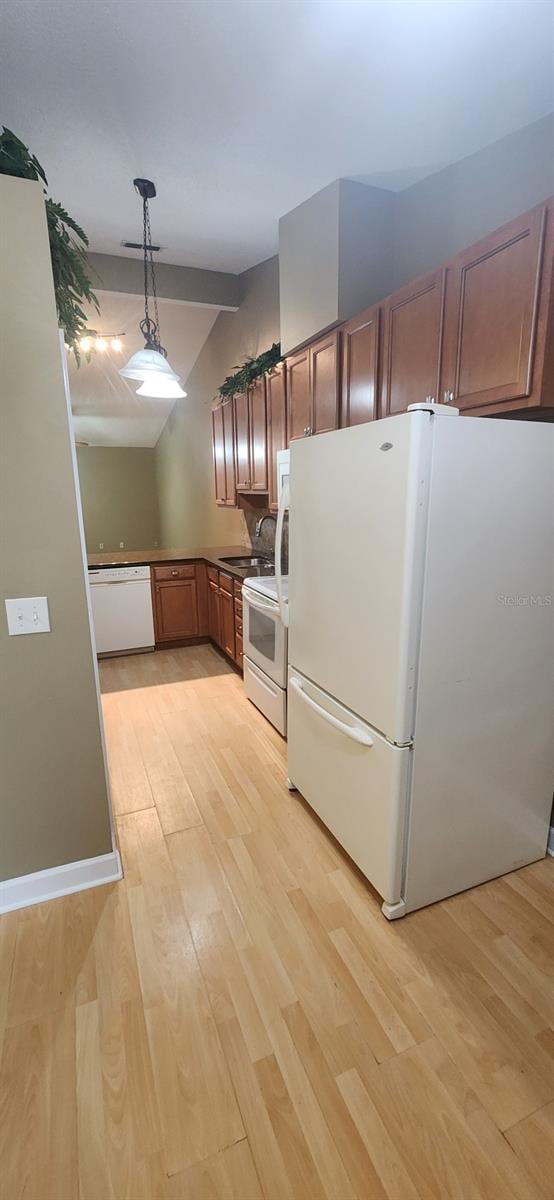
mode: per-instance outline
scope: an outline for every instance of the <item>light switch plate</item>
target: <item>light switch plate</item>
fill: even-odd
[[[9,635],[41,633],[50,632],[50,627],[47,596],[32,597],[11,599],[5,599]]]

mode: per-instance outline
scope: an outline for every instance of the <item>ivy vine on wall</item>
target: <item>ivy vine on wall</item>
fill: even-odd
[[[218,397],[225,398],[240,393],[246,392],[253,382],[277,365],[281,360],[281,350],[280,343],[276,342],[270,348],[257,357],[250,357],[241,366],[234,369],[234,373],[227,376],[218,390]]]

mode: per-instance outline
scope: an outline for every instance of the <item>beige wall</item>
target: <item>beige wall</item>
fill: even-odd
[[[0,478],[0,559],[2,602],[0,613],[0,763],[0,880],[111,852],[112,845],[72,461],[43,197],[39,184],[0,175],[0,336],[3,342],[1,395]],[[4,597],[48,596],[51,630],[48,634],[8,637]]]
[[[219,315],[185,385],[187,396],[175,405],[156,447],[162,545],[173,548],[232,544],[247,538],[245,518],[239,510],[218,508],[215,502],[212,450],[211,413],[213,398],[219,385],[228,374],[249,355],[257,355],[279,339],[279,302],[278,259],[273,257],[242,275],[243,299],[239,312]]]
[[[101,542],[105,550],[119,550],[121,541],[127,549],[146,549],[156,545],[161,541],[156,476],[155,450],[147,448],[78,447],[77,454],[81,496],[87,548],[88,553],[99,552]]]

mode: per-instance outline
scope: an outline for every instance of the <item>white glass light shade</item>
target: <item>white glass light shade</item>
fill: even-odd
[[[182,388],[178,377],[174,378],[170,378],[165,375],[159,375],[152,373],[141,385],[137,390],[136,394],[140,396],[164,399],[175,399],[185,397],[187,393]]]
[[[143,381],[150,378],[152,374],[160,375],[170,380],[177,381],[178,377],[162,354],[157,351],[145,348],[133,354],[126,365],[119,369],[119,374],[127,379]]]

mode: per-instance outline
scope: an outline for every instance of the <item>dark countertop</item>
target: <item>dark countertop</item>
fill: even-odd
[[[163,549],[159,548],[136,551],[127,550],[106,552],[88,555],[88,567],[94,569],[128,565],[152,565],[176,562],[202,560],[239,579],[244,579],[248,577],[272,576],[275,572],[274,566],[252,566],[240,567],[224,562],[223,558],[238,556],[260,556],[256,550],[243,546],[228,546],[188,549]]]

